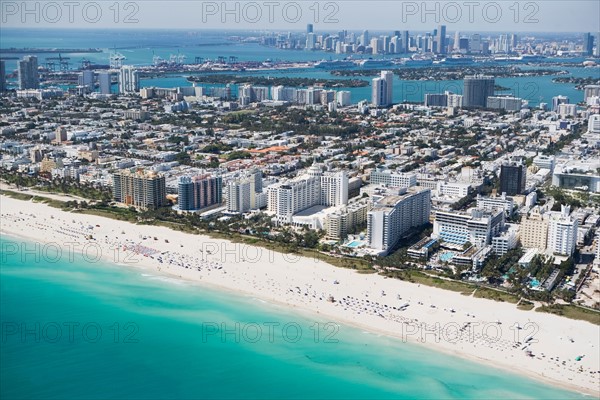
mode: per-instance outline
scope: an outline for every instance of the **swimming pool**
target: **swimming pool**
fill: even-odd
[[[361,245],[362,243],[362,242],[355,240],[351,242],[346,245],[346,246],[351,248],[355,248]]]
[[[439,256],[440,261],[445,262],[450,261],[455,255],[455,253],[448,251],[446,251]]]

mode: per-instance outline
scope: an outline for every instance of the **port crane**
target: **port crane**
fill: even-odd
[[[56,71],[57,65],[59,70],[65,71],[69,69],[70,61],[69,63],[70,58],[68,57],[64,57],[59,53],[58,57],[47,57],[46,60],[46,68],[49,70]],[[55,62],[58,61],[58,63]]]

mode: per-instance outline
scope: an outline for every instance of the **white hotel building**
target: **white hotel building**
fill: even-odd
[[[417,185],[417,175],[413,173],[395,173],[388,170],[375,170],[371,172],[370,181],[371,184],[383,184],[390,187],[394,187],[405,188],[412,187]]]
[[[332,172],[327,172],[323,173],[321,169],[318,165],[311,166],[306,174],[285,182],[279,183],[268,188],[267,195],[268,207],[268,211],[274,213],[278,223],[293,223],[292,218],[294,214],[317,205],[328,206],[340,206],[348,203],[348,177],[346,171]]]
[[[369,247],[381,255],[385,255],[396,245],[403,235],[412,228],[425,224],[429,222],[431,203],[431,190],[427,188],[416,188],[406,189],[403,194],[399,195],[386,196],[380,199],[375,201],[373,208],[368,212],[367,219],[367,231]]]
[[[555,254],[571,256],[575,250],[577,241],[578,219],[570,217],[570,207],[562,205],[560,213],[556,212],[550,214],[549,220],[547,241],[548,251]]]
[[[461,246],[468,242],[480,248],[491,243],[492,238],[498,235],[504,226],[504,212],[501,208],[490,211],[475,208],[471,209],[469,213],[438,211],[435,214],[432,237],[436,238],[448,243]]]

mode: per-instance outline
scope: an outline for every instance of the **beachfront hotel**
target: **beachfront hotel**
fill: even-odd
[[[292,218],[294,214],[318,205],[330,207],[335,207],[347,204],[348,200],[348,176],[346,171],[340,171],[334,172],[330,171],[323,173],[320,166],[314,165],[308,169],[307,173],[291,180],[274,185],[268,188],[267,194],[268,204],[268,211],[274,213],[278,223],[292,223]]]
[[[385,196],[379,199],[375,200],[373,208],[368,212],[367,219],[367,235],[369,247],[383,256],[394,247],[405,233],[407,233],[411,228],[420,226],[429,222],[431,202],[431,189],[427,188],[413,187],[415,188],[401,189],[398,195]]]
[[[178,179],[178,203],[175,210],[192,212],[201,210],[212,206],[221,204],[222,200],[222,178],[209,175],[200,175],[195,177],[183,176]]]
[[[475,208],[465,213],[445,211],[436,211],[434,220],[432,237],[441,240],[446,243],[461,246],[470,243],[478,247],[482,247],[491,243],[492,238],[498,235],[504,226],[504,209],[494,209],[491,211]]]
[[[112,175],[113,185],[113,199],[117,202],[143,209],[155,209],[166,205],[166,190],[165,177],[154,172],[141,169],[134,170],[122,170]]]

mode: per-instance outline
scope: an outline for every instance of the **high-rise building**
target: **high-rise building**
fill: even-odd
[[[139,93],[139,72],[132,66],[122,66],[120,70],[119,79],[119,93],[122,94]]]
[[[266,196],[262,192],[262,171],[256,168],[247,172],[240,178],[230,181],[227,186],[226,206],[229,213],[245,213],[253,209],[260,209],[266,205]]]
[[[370,40],[370,38],[368,30],[364,30],[360,38],[360,41],[363,46],[367,46],[369,44]]]
[[[140,170],[123,170],[113,174],[113,197],[115,201],[128,205],[144,209],[155,209],[166,205],[166,190],[165,177],[150,171]]]
[[[193,177],[184,176],[179,178],[178,183],[178,202],[177,209],[181,211],[196,211],[222,203],[222,178],[208,175],[201,175]]]
[[[561,211],[550,213],[548,228],[548,251],[554,254],[571,256],[575,250],[577,241],[578,219],[570,216],[570,206],[561,205]]]
[[[111,74],[108,72],[101,72],[98,74],[98,78],[100,93],[103,94],[111,94]]]
[[[487,98],[494,95],[495,82],[494,77],[481,75],[475,75],[471,76],[465,76],[464,80],[463,105],[466,107],[487,107]]]
[[[511,53],[517,47],[518,43],[518,35],[514,33],[510,35],[509,51],[510,49]]]
[[[229,182],[227,186],[227,196],[226,201],[227,211],[230,213],[237,213],[239,214],[248,212],[251,208],[251,196],[252,190],[250,181],[246,179],[247,180],[233,181]]]
[[[94,71],[90,70],[84,70],[79,74],[78,79],[78,85],[82,86],[86,92],[90,92],[93,91],[94,87]]]
[[[381,40],[380,42],[379,38],[372,38],[370,41],[370,46],[372,50],[372,54],[377,54],[381,52]]]
[[[600,85],[586,85],[584,88],[584,101],[586,101],[591,97],[596,96],[600,96]]]
[[[386,196],[375,202],[372,209],[368,212],[367,219],[367,235],[369,246],[373,249],[378,250],[382,254],[387,254],[411,228],[417,227],[425,224],[429,222],[431,202],[431,190],[427,188],[414,187],[406,190],[399,195]]]
[[[386,81],[381,78],[374,78],[372,81],[372,92],[371,103],[377,107],[386,105],[387,98],[386,89]]]
[[[67,141],[68,137],[67,136],[67,132],[65,128],[61,126],[60,126],[56,128],[55,133],[55,137],[54,142],[58,144],[62,143]]]
[[[425,96],[424,105],[428,107],[447,107],[448,97],[446,94],[437,93],[435,94],[430,93],[426,93]]]
[[[306,34],[313,33],[313,24],[307,24],[307,28],[306,33],[308,33]]]
[[[591,133],[596,134],[600,134],[600,114],[594,114],[589,117],[588,122],[588,132]]]
[[[388,106],[392,104],[393,88],[393,72],[389,71],[381,71],[380,77],[372,79],[372,96],[371,103],[375,106]]]
[[[315,34],[311,32],[312,33],[308,33],[306,39],[306,43],[305,48],[308,50],[314,50],[316,47],[316,36]]]
[[[558,109],[560,104],[570,104],[569,97],[561,95],[559,95],[552,98],[552,111],[554,112],[558,112]]]
[[[337,102],[339,106],[344,107],[351,105],[351,92],[349,91],[338,91],[337,94]]]
[[[481,36],[478,34],[474,34],[470,37],[469,44],[469,52],[472,53],[481,53],[482,51],[482,47]]]
[[[0,93],[2,93],[6,91],[6,77],[5,62],[4,60],[0,60]]]
[[[268,210],[276,215],[277,221],[281,223],[291,223],[293,215],[301,211],[317,205],[332,206],[340,206],[346,204],[348,200],[348,176],[344,171],[323,173],[320,166],[314,165],[308,169],[307,173],[293,179],[270,186],[267,192]]]
[[[500,180],[500,192],[510,196],[521,194],[524,192],[526,183],[526,166],[519,162],[509,162],[501,165]]]
[[[487,108],[494,109],[498,109],[510,111],[518,111],[522,108],[523,104],[523,100],[521,98],[508,96],[490,96],[487,100]]]
[[[584,33],[583,36],[583,42],[582,51],[583,55],[587,56],[591,56],[593,55],[594,43],[594,36],[590,33]]]
[[[409,53],[410,49],[410,38],[409,31],[406,30],[402,32],[401,38],[402,52],[407,53]]]
[[[391,171],[377,169],[372,171],[370,177],[370,184],[382,184],[390,187],[405,188],[413,187],[417,185],[417,178],[416,174],[412,173],[395,173]]]
[[[521,243],[524,248],[535,248],[542,252],[544,252],[547,246],[548,221],[542,213],[539,207],[535,207],[528,216],[521,218],[520,239]]]
[[[436,211],[432,236],[445,242],[457,245],[463,245],[468,242],[480,248],[491,243],[492,238],[498,235],[503,228],[505,215],[503,209],[496,209],[489,211],[475,208],[466,213],[445,211]]]
[[[455,33],[453,45],[453,51],[455,52],[459,52],[460,50],[460,33],[461,32],[457,31]]]
[[[381,71],[380,75],[382,79],[384,79],[386,83],[386,105],[392,105],[393,103],[393,79],[394,75],[392,71]]]
[[[26,56],[22,58],[24,59],[18,61],[18,73],[19,89],[38,89],[40,86],[39,81],[38,62],[38,58],[35,56]]]
[[[326,172],[322,175],[320,180],[321,190],[320,189],[321,195],[320,204],[327,206],[338,206],[348,204],[348,177],[346,171],[340,171],[338,172]]]
[[[444,25],[440,25],[437,31],[436,43],[437,45],[436,49],[436,53],[441,54],[446,54],[447,52],[446,35],[446,26]]]

